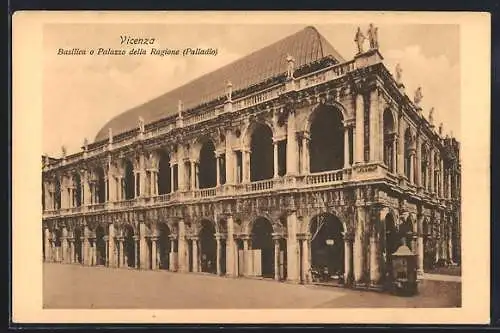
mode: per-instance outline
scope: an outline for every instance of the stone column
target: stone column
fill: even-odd
[[[198,244],[198,242],[199,238],[197,237],[193,237],[191,238],[192,242],[192,253],[193,261],[192,259],[193,267],[193,272],[199,272],[200,270],[198,263],[199,264]]]
[[[50,232],[48,228],[44,228],[43,230],[44,236],[44,245],[45,251],[44,255],[45,261],[50,262],[51,260],[51,251],[50,236]]]
[[[364,100],[362,94],[356,94],[356,108],[355,112],[356,116],[356,127],[355,136],[354,163],[360,163],[364,162],[364,144],[363,146],[364,140]]]
[[[422,186],[422,171],[421,169],[422,153],[420,141],[420,136],[418,135],[416,139],[416,157],[415,168],[415,172],[417,172],[417,186],[420,187]]]
[[[278,158],[278,141],[275,139],[273,139],[273,158],[274,174],[274,178],[278,178],[279,177]]]
[[[415,154],[414,150],[411,150],[409,154],[410,159],[409,178],[411,179],[408,179],[409,183],[414,184],[415,184],[414,179],[415,179],[414,175],[415,169]]]
[[[374,286],[379,284],[381,276],[380,265],[379,259],[380,261],[379,241],[375,235],[370,235],[370,248],[369,252],[370,258],[370,284]]]
[[[350,167],[349,154],[349,128],[351,128],[347,125],[344,125],[344,168],[348,168]]]
[[[234,176],[235,176],[236,169],[235,162],[235,155],[231,147],[231,144],[233,135],[231,129],[227,129],[229,130],[226,130],[225,149],[226,167],[225,171],[226,175],[226,184],[234,184],[235,180]]]
[[[146,227],[145,223],[141,222],[139,225],[139,239],[138,237],[139,243],[138,242],[139,248],[139,267],[142,268],[147,269],[149,265],[148,264],[149,249],[146,238]]]
[[[184,221],[181,219],[178,224],[179,229],[178,240],[178,268],[180,272],[186,272],[188,268],[187,262],[186,250],[187,250],[186,246],[185,225]]]
[[[381,142],[380,138],[383,137],[383,133],[378,129],[380,128],[379,123],[380,114],[378,108],[378,93],[377,89],[372,89],[368,95],[369,99],[369,119],[370,117],[369,126],[370,129],[369,134],[369,151],[370,161],[380,161],[380,156],[379,152],[383,145],[383,141]]]
[[[286,169],[287,171],[287,175],[297,175],[297,165],[298,159],[297,155],[298,149],[296,140],[295,115],[295,110],[291,110],[288,116],[287,131],[287,157],[286,155],[287,165]]]
[[[219,187],[220,185],[221,172],[220,167],[220,154],[218,153],[216,153],[216,186]]]
[[[251,176],[250,167],[250,150],[242,150],[242,158],[243,178],[243,183],[247,183],[250,182],[250,174]]]
[[[104,266],[110,266],[110,254],[111,252],[109,250],[110,245],[109,236],[104,236],[103,239],[105,243],[105,261]]]
[[[303,165],[302,170],[303,170],[303,174],[308,174],[310,171],[310,139],[307,133],[304,133],[304,135],[302,139],[303,141],[303,147],[302,151],[303,155],[302,161]]]
[[[125,267],[125,263],[124,248],[124,238],[122,237],[117,237],[117,239],[119,243],[118,263],[118,267]]]
[[[363,281],[364,263],[364,250],[363,243],[364,233],[365,213],[362,207],[356,207],[356,228],[354,237],[353,250],[353,266],[354,279],[355,283],[359,283]]]
[[[279,240],[279,236],[277,235],[273,235],[274,245],[274,279],[277,281],[281,280],[280,279],[279,268],[279,257],[280,249]]]
[[[234,221],[232,215],[228,215],[226,221],[227,219],[227,229],[226,252],[226,276],[237,276],[237,271],[235,265],[235,253],[234,230]]]
[[[194,160],[190,160],[190,164],[191,172],[190,177],[190,186],[191,190],[195,190],[197,182],[196,181],[196,161]]]
[[[302,279],[303,283],[307,283],[311,281],[310,280],[309,277],[310,273],[309,248],[310,244],[310,235],[305,235],[304,239],[302,241]]]
[[[246,276],[251,276],[253,275],[252,262],[250,259],[250,255],[249,250],[250,250],[249,246],[249,242],[250,240],[248,235],[241,236],[243,241],[244,265],[243,275]]]
[[[287,280],[291,282],[298,283],[300,275],[299,272],[300,267],[299,264],[299,251],[297,237],[297,217],[295,211],[289,211],[287,217],[287,228],[288,232],[287,239]]]
[[[108,265],[112,267],[116,267],[117,265],[115,258],[116,249],[115,248],[115,230],[114,226],[111,222],[108,227],[109,243],[108,241],[109,260]]]
[[[440,197],[444,197],[444,184],[445,180],[444,175],[444,162],[442,158],[440,158]]]
[[[430,190],[428,190],[432,193],[434,193],[435,189],[434,188],[434,151],[431,147],[430,152],[430,161],[429,165],[430,173],[429,181],[430,185]]]
[[[175,259],[175,251],[174,253],[175,245],[175,236],[171,235],[169,238],[171,243],[170,247],[169,260],[169,271],[174,271],[176,270]]]
[[[138,236],[133,236],[134,244],[134,261],[135,267],[133,268],[139,269],[140,267],[140,263],[139,252],[138,254],[140,247],[140,237]]]
[[[97,259],[96,242],[96,238],[94,237],[93,236],[91,240],[92,258],[92,266],[96,266],[97,264]]]
[[[423,230],[423,223],[424,217],[422,216],[418,219],[417,224],[418,231],[417,238],[418,236],[417,243],[417,274],[419,277],[423,276],[424,270],[424,251]]]
[[[391,172],[393,173],[397,173],[396,169],[397,167],[397,155],[398,157],[397,148],[397,141],[398,135],[396,134],[394,134],[392,141],[392,159],[391,164],[392,162],[392,168]]]
[[[152,270],[156,270],[158,269],[157,250],[157,245],[158,237],[154,236],[152,237],[151,238],[151,264]]]
[[[352,255],[353,247],[352,249],[353,242],[352,235],[346,234],[344,237],[344,282],[347,286],[351,284],[353,279],[352,272],[352,264],[351,266],[352,259]]]
[[[216,255],[216,263],[217,275],[222,275],[221,262],[221,255],[222,251],[221,246],[221,235],[216,235],[217,252]]]
[[[398,135],[397,154],[398,158],[397,163],[397,173],[401,176],[405,175],[404,168],[404,163],[405,165],[404,156],[404,148],[405,150],[404,143],[404,125],[402,116],[400,116],[398,120]]]

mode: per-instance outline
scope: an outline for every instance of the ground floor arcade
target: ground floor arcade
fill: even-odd
[[[149,270],[165,270],[181,272],[202,272],[233,277],[258,277],[298,283],[309,283],[318,281],[350,285],[373,286],[382,286],[390,279],[391,265],[391,256],[403,242],[417,255],[418,271],[420,275],[429,267],[438,262],[453,264],[458,261],[456,248],[458,240],[450,228],[445,228],[443,223],[430,223],[424,218],[415,219],[413,214],[397,216],[386,208],[373,215],[372,210],[363,210],[364,214],[354,214],[354,221],[348,221],[332,213],[321,213],[310,217],[304,216],[298,217],[296,212],[289,212],[281,225],[261,215],[241,226],[229,215],[225,220],[226,226],[222,229],[210,220],[201,220],[194,229],[181,219],[174,225],[167,223],[156,223],[149,226],[142,222],[135,224],[99,224],[95,226],[81,225],[72,228],[64,227],[45,227],[43,234],[44,260],[49,262],[76,263],[88,266],[124,267]]]

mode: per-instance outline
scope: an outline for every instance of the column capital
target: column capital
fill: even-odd
[[[240,239],[245,240],[250,240],[251,238],[252,237],[248,234],[240,234],[239,237]]]
[[[116,238],[119,242],[123,242],[125,239],[125,237],[121,236],[117,236]]]
[[[198,241],[199,240],[199,236],[191,236],[187,239],[189,239],[193,241]]]
[[[271,236],[272,234],[272,239],[276,241],[282,239],[283,237],[283,235],[278,233],[272,233]]]
[[[157,235],[153,236],[150,237],[151,241],[155,241],[155,242],[159,240],[159,236],[155,236]]]

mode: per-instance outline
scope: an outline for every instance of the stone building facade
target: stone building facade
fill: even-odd
[[[419,96],[412,100],[406,95],[399,71],[395,78],[385,66],[378,46],[361,51],[351,60],[344,60],[313,26],[301,31],[113,119],[100,130],[94,142],[85,142],[80,152],[68,155],[64,149],[61,158],[43,156],[42,188],[44,261],[185,272],[206,272],[230,277],[249,276],[306,283],[312,282],[312,271],[328,269],[332,282],[365,287],[382,287],[388,280],[392,254],[403,241],[417,254],[419,274],[436,263],[451,264],[460,262],[460,147],[456,139],[443,136],[442,126],[434,127],[432,114],[424,118]]]

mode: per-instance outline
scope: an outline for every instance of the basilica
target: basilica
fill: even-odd
[[[63,147],[61,156],[42,156],[43,261],[78,265],[213,274],[230,278],[258,278],[307,284],[316,282],[314,272],[326,272],[326,282],[350,287],[383,288],[391,278],[392,255],[401,244],[407,245],[416,256],[418,276],[438,265],[459,265],[461,256],[461,185],[460,146],[456,139],[443,133],[443,124],[434,125],[434,109],[424,111],[421,106],[423,87],[414,92],[406,92],[400,65],[392,72],[386,67],[371,25],[369,47],[360,41],[363,36],[360,30],[356,33],[357,53],[351,60],[344,59],[315,27],[308,27],[132,109],[126,110],[102,126],[92,143],[85,139],[80,151],[70,154]]]

